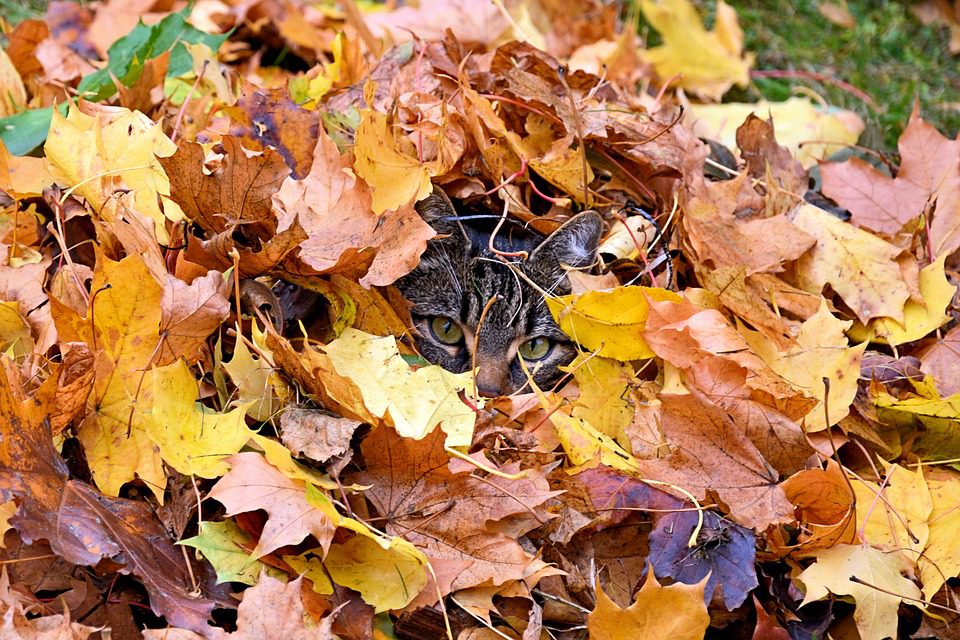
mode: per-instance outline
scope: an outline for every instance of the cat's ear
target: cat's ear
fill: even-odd
[[[439,187],[434,187],[432,193],[422,200],[415,203],[416,210],[422,219],[441,234],[448,235],[456,241],[469,241],[465,230],[457,218],[458,215],[452,202],[446,194]]]
[[[571,218],[544,240],[530,255],[529,262],[544,270],[553,271],[564,267],[581,268],[592,265],[595,260],[600,238],[603,232],[603,220],[597,212],[585,211]]]

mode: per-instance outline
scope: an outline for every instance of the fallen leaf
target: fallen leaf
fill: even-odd
[[[448,446],[465,446],[471,442],[475,418],[474,411],[460,399],[459,393],[464,392],[475,404],[480,400],[473,397],[473,378],[471,373],[453,374],[433,364],[414,370],[401,358],[393,337],[379,338],[354,329],[346,329],[341,336],[323,348],[337,374],[351,380],[360,389],[365,407],[374,415],[388,420],[401,436],[419,439],[430,433],[438,425],[446,433]]]
[[[201,521],[199,535],[182,540],[178,544],[195,548],[209,561],[216,571],[218,582],[238,582],[249,585],[255,585],[263,569],[267,566],[260,561],[252,558],[250,550],[256,545],[254,539],[231,519],[221,522]]]
[[[800,258],[797,265],[802,289],[819,294],[828,283],[853,311],[861,322],[866,323],[872,318],[886,316],[902,324],[904,306],[909,296],[908,289],[894,260],[900,251],[877,237],[843,222],[813,205],[805,204],[797,208],[790,217],[794,224],[817,239],[817,245],[807,254]]]
[[[326,553],[330,546],[336,527],[328,517],[307,502],[305,481],[288,478],[268,462],[259,453],[246,452],[233,455],[227,461],[231,468],[210,491],[209,496],[225,505],[227,516],[263,509],[269,515],[258,542],[251,555],[252,559],[258,559],[285,545],[299,544],[306,536],[313,534]]]
[[[700,640],[709,625],[709,619],[703,599],[704,581],[694,585],[675,584],[664,587],[657,580],[651,568],[643,585],[637,593],[633,603],[627,609],[622,609],[612,602],[598,584],[596,591],[596,606],[587,618],[587,627],[591,637],[604,638],[611,640],[651,640],[669,637],[681,640]]]
[[[717,4],[715,31],[706,31],[693,5],[686,0],[642,0],[640,6],[647,20],[663,36],[664,44],[643,52],[643,57],[653,65],[662,82],[677,77],[680,87],[718,102],[723,94],[735,84],[744,87],[749,83],[749,70],[753,62],[753,54],[742,55],[743,35],[734,10],[721,0]]]
[[[828,549],[820,550],[816,555],[817,561],[797,577],[806,587],[806,593],[801,607],[832,594],[852,596],[856,602],[854,618],[862,640],[882,640],[887,637],[897,637],[898,609],[901,603],[914,604],[921,596],[920,588],[901,574],[902,556],[895,554],[888,554],[864,545],[839,545]],[[853,582],[854,577],[867,583]]]
[[[653,357],[653,353],[644,340],[643,333],[648,311],[648,300],[662,301],[666,300],[677,301],[681,299],[675,292],[664,289],[634,286],[627,286],[608,291],[589,291],[577,296],[560,296],[546,299],[547,305],[561,329],[575,341],[583,347],[604,357],[622,361],[636,360]]]

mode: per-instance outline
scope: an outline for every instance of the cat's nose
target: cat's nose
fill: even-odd
[[[477,389],[480,396],[487,397],[497,397],[503,395],[504,391],[502,385],[490,384],[483,384],[478,382]]]
[[[480,395],[487,397],[496,397],[504,394],[507,390],[507,369],[498,362],[490,362],[483,358],[478,358],[477,361],[478,368],[476,376],[477,389]]]

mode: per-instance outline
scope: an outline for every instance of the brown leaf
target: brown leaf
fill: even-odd
[[[263,509],[269,516],[253,554],[253,558],[259,558],[283,546],[302,542],[305,537],[312,534],[318,541],[325,552],[329,549],[336,527],[324,514],[307,503],[305,482],[298,480],[292,480],[268,463],[261,454],[253,452],[238,453],[228,459],[232,469],[210,490],[209,496],[225,505],[227,516]]]
[[[393,429],[381,427],[368,436],[361,447],[368,470],[353,475],[349,481],[372,486],[365,494],[386,521],[386,531],[393,535],[400,535],[423,550],[431,560],[447,561],[460,565],[460,571],[449,585],[442,585],[444,595],[450,591],[490,583],[500,585],[510,580],[518,580],[544,567],[542,563],[524,550],[517,542],[518,537],[547,521],[544,503],[556,494],[550,490],[543,471],[528,470],[528,477],[512,481],[490,475],[482,481],[467,472],[452,473],[448,465],[450,459],[443,446],[445,435],[438,429],[419,441],[400,437]],[[503,471],[510,473],[517,471],[515,464]],[[429,585],[422,593],[427,594],[432,589]]]
[[[228,299],[230,284],[219,271],[211,271],[189,284],[171,275],[167,275],[161,301],[162,316],[160,326],[160,333],[163,338],[160,354],[157,359],[158,366],[169,364],[182,357],[192,364],[202,357],[206,340],[229,315],[230,307]]]
[[[359,421],[336,417],[325,412],[295,407],[290,407],[280,417],[282,442],[296,455],[303,455],[318,462],[325,462],[334,457],[342,455],[348,450],[354,433],[362,423]]]
[[[264,89],[250,86],[235,106],[225,110],[233,119],[230,135],[239,137],[248,149],[265,151],[272,148],[282,157],[295,179],[303,179],[310,171],[313,161],[314,149],[317,143],[320,127],[319,113],[302,108],[291,99],[286,85],[278,88]]]
[[[730,508],[732,520],[761,530],[774,523],[789,522],[792,518],[792,507],[777,482],[777,475],[742,431],[725,412],[713,405],[696,391],[688,395],[663,394],[662,428],[671,444],[672,453],[664,459],[639,461],[640,471],[647,477],[675,484],[690,491],[700,499],[705,498],[708,491],[715,491]]]
[[[176,625],[201,631],[207,628],[206,621],[216,602],[203,596],[193,596],[183,555],[171,544],[165,531],[146,503],[104,496],[86,484],[68,479],[66,467],[52,446],[51,434],[46,426],[51,410],[30,400],[23,402],[18,397],[18,390],[12,386],[9,371],[0,377],[0,412],[2,416],[3,444],[0,448],[0,493],[7,499],[16,495],[22,506],[11,522],[26,542],[47,539],[54,552],[75,564],[95,566],[105,557],[121,567],[119,572],[139,576],[148,591],[154,611]]]
[[[960,389],[960,326],[955,326],[935,342],[926,348],[918,354],[923,372],[931,375],[935,378],[938,388],[944,397],[957,393]]]
[[[287,179],[274,199],[286,213],[281,215],[281,229],[296,219],[309,237],[300,244],[299,260],[314,274],[339,273],[345,275],[362,276],[359,283],[366,287],[388,285],[414,268],[426,247],[426,242],[435,235],[433,229],[422,220],[411,205],[376,216],[372,211],[370,190],[353,174],[351,157],[341,155],[335,144],[325,133],[321,132],[310,173],[302,180]]]

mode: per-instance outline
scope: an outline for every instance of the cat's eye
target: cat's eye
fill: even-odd
[[[452,319],[447,317],[437,316],[432,319],[430,325],[431,331],[436,339],[444,344],[451,345],[458,345],[462,340],[464,335],[460,326]]]
[[[526,341],[519,346],[518,353],[524,360],[533,361],[540,360],[547,356],[552,349],[553,345],[552,341],[548,338],[540,336]]]

